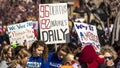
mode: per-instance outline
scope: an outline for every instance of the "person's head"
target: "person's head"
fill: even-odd
[[[111,46],[106,45],[102,47],[100,52],[102,53],[100,54],[103,54],[105,58],[105,59],[110,60],[115,60],[117,58],[117,54],[113,47]],[[110,58],[107,58],[108,57]]]
[[[33,57],[40,57],[40,56],[45,60],[47,60],[48,54],[48,48],[46,44],[42,41],[38,40],[36,40],[36,42],[35,40],[30,48],[30,51]]]
[[[3,47],[1,51],[1,62],[2,60],[6,61],[10,61],[12,57],[12,49],[13,49],[11,45],[7,45]]]
[[[17,55],[21,49],[26,48],[23,46],[17,46],[14,50],[14,55]]]
[[[16,56],[17,59],[21,61],[23,62],[21,63],[26,63],[28,59],[30,56],[30,54],[28,50],[24,48],[20,50]]]
[[[102,56],[103,54],[105,59],[105,64],[107,65],[115,63],[113,61],[117,58],[117,54],[113,47],[106,45],[102,47],[100,53],[101,51]]]
[[[84,63],[88,63],[92,62],[98,58],[98,55],[96,51],[95,50],[93,45],[83,45],[81,49],[81,51],[79,57],[79,61],[82,63],[86,62]]]
[[[82,67],[83,68],[88,68],[89,65],[90,67],[93,66],[93,68],[95,68],[100,64],[102,64],[104,63],[104,58],[99,57],[98,53],[96,52],[93,45],[84,45],[84,47],[82,47],[79,57],[78,61],[79,61]],[[97,63],[94,67],[94,62],[98,62]],[[98,64],[98,63],[99,63],[99,64]]]
[[[68,55],[64,56],[63,60],[63,64],[66,65],[71,65],[74,60],[75,62],[74,55],[72,54],[66,54]]]
[[[70,49],[67,44],[63,44],[59,46],[57,52],[56,52],[58,56],[59,59],[63,59],[63,57],[67,55],[69,53],[71,53]]]
[[[22,48],[14,58],[14,59],[11,63],[11,67],[13,68],[17,66],[17,64],[19,64],[23,67],[25,67],[29,57],[30,57],[30,53],[29,52],[26,48]]]

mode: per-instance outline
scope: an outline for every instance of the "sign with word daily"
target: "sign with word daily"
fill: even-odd
[[[39,17],[40,31],[40,39],[46,43],[47,44],[52,44],[61,43],[65,43],[69,42],[69,32],[68,21],[68,17],[67,4],[65,3],[57,3],[55,4],[40,4],[39,7]]]
[[[17,24],[7,26],[9,38],[10,39],[10,43],[13,44],[26,42],[32,40],[36,39],[35,38],[33,27],[33,22],[32,21],[28,21],[26,22],[25,22]]]
[[[100,45],[97,33],[96,26],[90,25],[83,23],[81,23],[75,22],[74,25],[80,40],[82,44],[82,45],[86,45],[90,44],[94,46],[95,48],[95,49],[99,51],[100,49]]]

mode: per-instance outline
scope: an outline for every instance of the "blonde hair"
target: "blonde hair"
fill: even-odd
[[[112,56],[114,61],[117,57],[117,54],[113,47],[111,46],[106,45],[102,47],[100,53],[104,55],[106,52],[110,53]]]
[[[65,64],[69,62],[71,64],[72,61],[75,61],[74,56],[74,55],[70,53],[66,55],[63,59],[63,64]]]
[[[2,60],[7,61],[9,61],[7,60],[12,58],[8,56],[8,51],[13,48],[12,47],[11,45],[6,45],[6,47],[5,45],[1,51],[1,55],[0,53],[1,58],[0,61],[4,61]]]
[[[26,57],[30,57],[30,54],[28,50],[24,48],[22,49],[21,49],[15,57],[15,58],[11,63],[11,68],[16,68],[17,64],[19,64],[24,67],[24,65],[25,65],[23,60],[21,59],[24,59]]]

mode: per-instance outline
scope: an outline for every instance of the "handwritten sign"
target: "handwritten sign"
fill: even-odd
[[[61,43],[65,43],[69,42],[69,32],[68,21],[68,17],[67,4],[65,3],[59,3],[55,4],[40,4],[39,7],[39,17],[40,31],[40,35],[41,41],[42,39],[45,43],[46,41],[46,44],[52,44]]]
[[[17,24],[7,26],[8,32],[9,37],[10,41],[11,44],[20,43],[22,43],[26,41],[27,43],[27,41],[35,39],[35,37],[33,27],[33,22],[31,21],[27,21],[29,22],[25,22]]]
[[[90,44],[94,45],[96,50],[100,50],[100,45],[97,33],[96,27],[92,25],[90,25],[83,23],[79,23],[75,22],[74,25],[80,40],[82,44],[83,45]]]

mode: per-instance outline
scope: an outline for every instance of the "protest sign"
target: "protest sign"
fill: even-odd
[[[18,43],[16,44],[20,43],[27,42],[27,41],[36,39],[34,33],[33,26],[33,22],[32,21],[28,21],[26,22],[25,22],[17,24],[7,26],[8,32],[9,37],[11,45],[12,44],[15,44]]]
[[[96,26],[90,25],[83,23],[79,23],[75,22],[74,25],[80,40],[82,44],[82,45],[86,45],[90,44],[94,46],[96,50],[98,50],[99,52],[100,48],[100,45],[97,33]]]
[[[39,18],[40,32],[40,39],[46,43],[47,44],[52,44],[61,43],[65,43],[69,42],[69,32],[68,21],[68,17],[67,4],[65,3],[57,3],[55,4],[40,4],[39,7]]]

